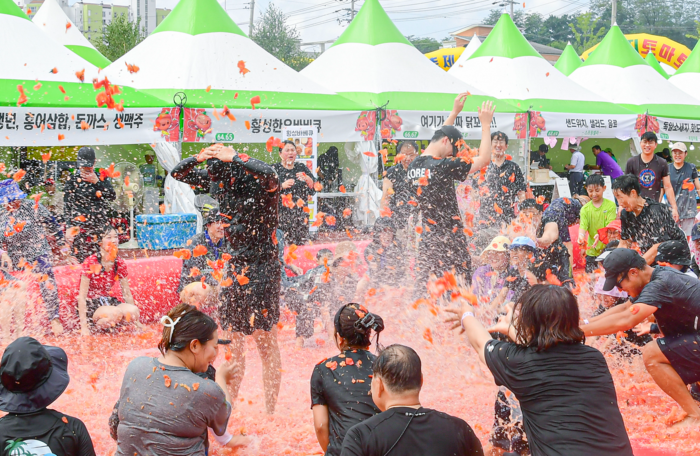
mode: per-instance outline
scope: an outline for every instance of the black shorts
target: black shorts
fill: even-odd
[[[700,333],[686,335],[658,338],[657,342],[662,352],[669,361],[671,365],[681,378],[686,385],[700,381]]]
[[[248,335],[259,329],[270,331],[279,321],[280,282],[281,274],[279,262],[276,257],[265,262],[243,263],[238,263],[234,261],[236,273],[240,274],[243,268],[248,267],[245,275],[250,282],[242,286],[234,277],[232,286],[221,288],[220,297],[219,318],[222,329],[226,331],[238,332]]]

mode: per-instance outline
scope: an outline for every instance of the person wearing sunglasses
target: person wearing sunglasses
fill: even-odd
[[[458,205],[455,188],[455,181],[464,181],[470,173],[474,173],[489,165],[491,158],[491,123],[495,109],[491,102],[484,102],[478,111],[482,131],[481,142],[478,155],[472,158],[467,151],[464,157],[459,156],[460,150],[464,145],[462,133],[453,126],[467,99],[469,93],[461,93],[455,100],[452,112],[441,128],[434,133],[430,143],[422,154],[412,162],[407,171],[407,177],[413,194],[409,203],[422,213],[422,227],[417,228],[420,238],[416,268],[416,285],[413,296],[417,299],[427,294],[426,285],[430,274],[442,275],[444,271],[453,271],[467,283],[471,282],[472,269],[467,238]]]
[[[341,449],[346,432],[355,425],[380,412],[372,400],[370,393],[372,374],[372,365],[376,358],[369,350],[372,334],[376,334],[377,348],[379,335],[385,327],[381,316],[371,313],[360,304],[350,303],[340,308],[334,316],[334,339],[340,354],[322,361],[314,367],[311,382],[311,399],[315,431],[319,443],[326,455],[337,456],[341,454]]]
[[[634,249],[616,248],[602,261],[606,277],[603,290],[608,291],[616,287],[628,293],[632,299],[628,303],[614,307],[597,317],[583,321],[581,328],[587,336],[607,335],[631,329],[653,315],[663,336],[644,346],[642,350],[645,367],[659,387],[676,401],[688,416],[672,426],[677,427],[700,427],[700,407],[687,388],[700,381],[700,332],[699,328],[700,310],[700,281],[670,267],[651,267]]]

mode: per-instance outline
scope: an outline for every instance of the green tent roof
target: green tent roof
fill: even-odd
[[[568,43],[561,55],[554,66],[554,67],[560,71],[565,75],[568,76],[582,64],[582,60],[578,55],[571,44],[572,43]]]
[[[675,75],[686,73],[700,73],[700,40],[695,46],[693,50],[683,63],[674,74]]]
[[[614,25],[608,32],[602,41],[583,63],[582,67],[599,64],[617,66],[623,68],[635,65],[645,65],[647,64],[638,52],[634,49],[621,31],[618,25]]]
[[[247,36],[230,17],[227,13],[216,0],[181,0],[171,12],[152,33],[168,31],[185,33],[192,35],[220,32],[237,34],[243,36]]]
[[[388,43],[401,43],[413,46],[399,30],[391,20],[380,4],[378,0],[366,0],[358,13],[348,27],[335,42],[332,46],[348,43],[357,43],[373,45]]]
[[[647,57],[646,55],[645,61],[654,69],[665,78],[667,79],[670,77],[668,73],[662,68],[660,64],[657,60],[652,52],[648,52]]]
[[[13,1],[9,0],[0,0],[0,14],[5,14],[14,16],[25,19],[29,21],[30,20],[23,10],[21,10]]]
[[[532,46],[525,38],[518,29],[508,14],[502,14],[496,25],[481,45],[470,58],[471,59],[484,56],[513,58],[527,56],[543,58]]]

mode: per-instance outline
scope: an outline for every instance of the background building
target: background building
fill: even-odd
[[[103,30],[118,15],[125,15],[132,23],[140,18],[140,23],[146,35],[152,33],[155,29],[172,10],[165,8],[156,8],[156,0],[121,0],[122,3],[94,2],[79,1],[69,5],[67,0],[57,0],[66,14],[85,37],[93,43],[101,41]],[[43,0],[15,0],[15,3],[29,15],[31,20],[43,3]]]

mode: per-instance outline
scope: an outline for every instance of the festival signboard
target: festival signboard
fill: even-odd
[[[157,120],[164,110],[160,108],[126,108],[121,112],[114,110],[95,108],[74,108],[8,107],[0,106],[0,146],[51,146],[62,145],[67,146],[152,143],[163,141],[163,132],[156,127]],[[170,122],[164,131],[177,132],[177,122]]]

